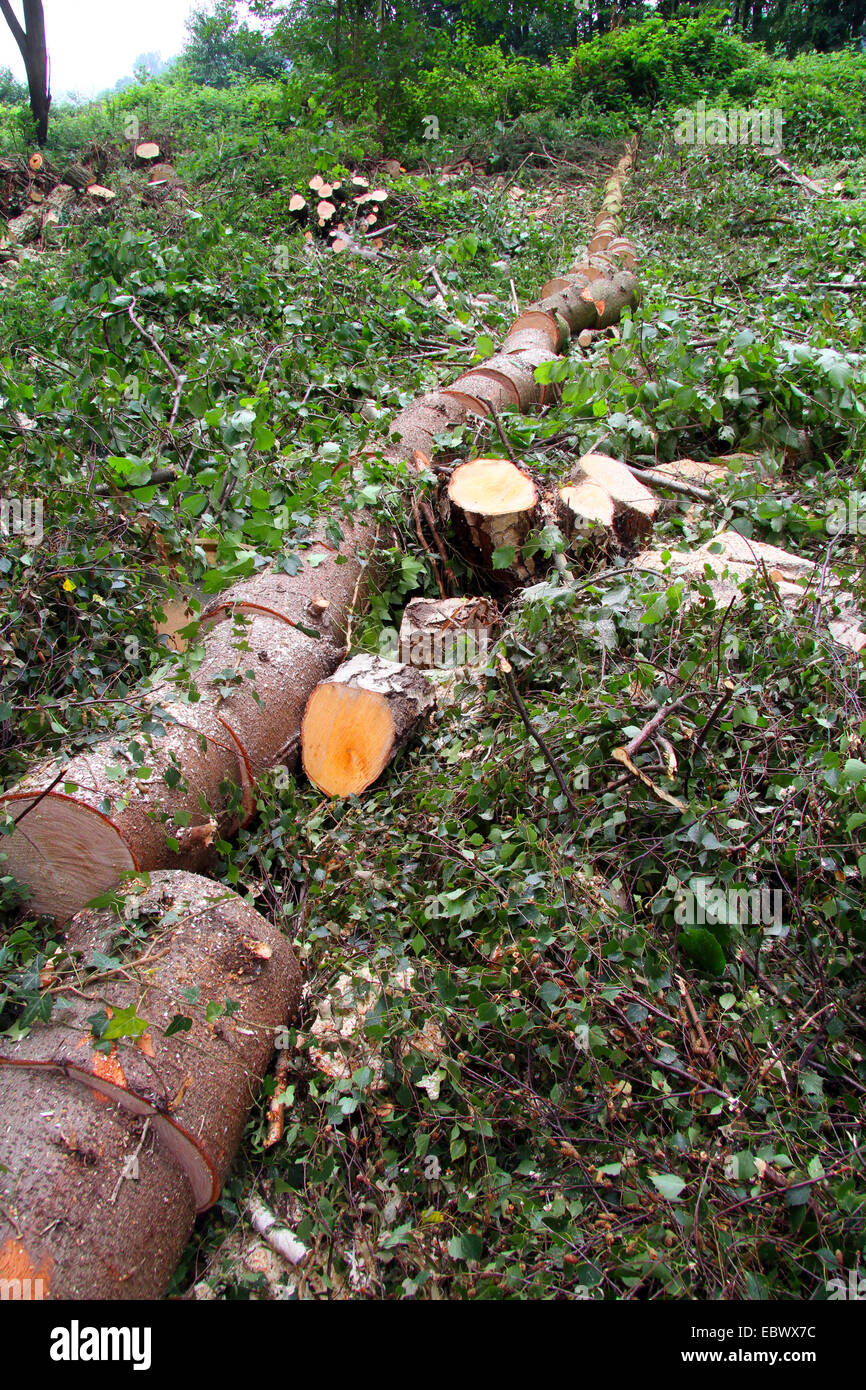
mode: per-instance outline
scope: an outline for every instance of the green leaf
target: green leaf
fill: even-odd
[[[177,1033],[190,1031],[192,1027],[192,1019],[186,1016],[175,1014],[164,1031],[164,1036],[169,1037]]]
[[[483,1242],[479,1236],[467,1233],[456,1235],[449,1241],[448,1252],[454,1259],[477,1262],[481,1257],[483,1250]]]
[[[678,1201],[682,1192],[686,1185],[685,1181],[674,1174],[666,1173],[664,1174],[649,1174],[651,1181],[661,1195],[669,1201],[674,1202]]]
[[[677,939],[679,947],[692,962],[709,975],[720,976],[724,973],[726,962],[724,952],[718,940],[711,932],[701,928],[695,928],[679,934]]]
[[[144,1033],[149,1027],[148,1023],[137,1016],[133,1005],[125,1009],[114,1009],[102,1034],[102,1040],[112,1040],[124,1037],[137,1037]]]

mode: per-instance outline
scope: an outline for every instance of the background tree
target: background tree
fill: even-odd
[[[182,57],[182,64],[191,80],[202,85],[221,88],[245,77],[274,78],[285,71],[284,58],[262,33],[252,29],[240,19],[234,0],[218,0],[211,9],[201,8],[193,12],[187,22],[188,39]]]
[[[0,69],[0,105],[13,106],[20,105],[26,98],[26,90],[15,78],[10,69]]]
[[[36,124],[37,141],[41,145],[46,142],[51,101],[49,81],[49,65],[42,0],[23,0],[23,25],[14,11],[10,0],[0,0],[0,12],[4,16],[22,55],[27,75],[31,108]]]

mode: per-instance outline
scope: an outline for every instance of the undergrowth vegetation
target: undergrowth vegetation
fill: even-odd
[[[641,249],[642,304],[614,332],[541,373],[560,390],[541,414],[501,417],[509,449],[538,478],[563,478],[578,455],[596,447],[647,468],[680,457],[731,460],[729,480],[710,505],[675,498],[655,534],[669,551],[706,542],[722,524],[832,566],[862,610],[865,418],[863,60],[849,53],[771,60],[703,20],[652,20],[586,44],[552,66],[466,46],[445,81],[436,64],[403,79],[388,128],[365,90],[345,110],[331,80],[301,67],[283,81],[205,90],[163,78],[55,122],[48,156],[100,159],[119,196],[107,212],[64,211],[58,242],[0,278],[0,444],[6,496],[42,500],[43,543],[4,535],[0,552],[0,769],[7,788],[37,758],[132,734],[136,691],[167,676],[187,686],[201,657],[194,616],[208,596],[277,557],[288,570],[317,519],[371,506],[397,531],[386,580],[355,640],[375,651],[411,594],[437,593],[432,558],[410,523],[412,495],[435,499],[437,477],[385,466],[373,447],[400,406],[492,351],[515,314],[586,237],[618,138],[639,123],[646,131],[627,197],[627,229]],[[335,805],[301,779],[261,784],[256,820],[221,850],[220,874],[288,932],[306,966],[305,1014],[290,1037],[284,1138],[265,1151],[267,1083],[234,1175],[188,1248],[174,1291],[207,1283],[224,1298],[262,1297],[264,1278],[224,1253],[257,1183],[314,1253],[291,1287],[301,1296],[825,1299],[831,1279],[861,1267],[864,1252],[862,875],[866,869],[866,727],[860,663],[831,642],[832,593],[784,606],[772,574],[757,572],[740,606],[718,606],[708,583],[691,605],[679,584],[611,555],[577,563],[574,586],[543,577],[508,613],[502,644],[531,717],[572,789],[573,806],[520,719],[494,660],[447,685],[434,722],[372,792]],[[407,167],[388,179],[395,235],[382,258],[348,261],[307,242],[287,221],[288,196],[315,171],[342,177],[396,153]],[[825,175],[838,192],[813,200],[758,149],[687,149],[673,142],[671,108],[705,95],[718,103],[783,106],[787,159]],[[59,939],[50,921],[34,920],[1,863],[0,1025],[12,1036],[52,1010],[39,978]],[[123,117],[132,111],[173,156],[185,193],[148,207],[123,159]],[[679,699],[646,786],[612,758],[664,702]],[[355,1024],[338,1067],[323,1068],[314,1024],[322,1009]],[[441,439],[443,458],[498,451],[499,436],[480,427]],[[157,630],[168,602],[192,605],[186,651],[172,651]],[[25,151],[27,126],[14,108],[0,108],[0,146]],[[425,114],[439,113],[441,142],[422,142]],[[460,582],[478,585],[455,546],[449,557]],[[773,911],[743,915],[736,904],[755,895]],[[550,534],[532,542],[541,559],[564,544]],[[439,177],[468,151],[478,167]],[[432,266],[446,295],[428,295]]]

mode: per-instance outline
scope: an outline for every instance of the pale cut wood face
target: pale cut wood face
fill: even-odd
[[[52,793],[34,805],[36,798],[16,797],[8,802],[14,817],[24,814],[11,838],[4,840],[4,852],[7,856],[6,868],[18,881],[32,886],[33,893],[28,905],[33,912],[57,916],[59,921],[67,920],[93,897],[114,887],[125,873],[137,867],[128,847],[109,820],[70,797],[57,793]]]
[[[388,762],[396,736],[395,723],[387,701],[382,695],[359,688],[326,682],[312,695],[303,724],[303,766],[311,781],[328,796],[344,796],[357,794],[376,780]]]
[[[455,470],[449,489],[450,499],[468,513],[487,516],[509,515],[533,509],[537,502],[537,491],[531,479],[506,459],[481,458],[464,465]]]

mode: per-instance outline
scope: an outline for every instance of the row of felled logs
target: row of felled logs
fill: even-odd
[[[633,138],[606,184],[603,203],[586,253],[562,275],[545,284],[538,301],[528,306],[512,324],[500,350],[462,374],[452,386],[424,394],[399,413],[391,426],[390,437],[382,453],[388,459],[418,462],[417,455],[432,459],[435,435],[476,418],[485,419],[510,406],[524,412],[545,401],[546,386],[536,380],[535,372],[543,363],[554,361],[567,347],[570,338],[585,330],[601,328],[616,322],[625,308],[632,306],[638,298],[638,284],[632,269],[637,261],[633,245],[619,233],[624,182],[633,161],[637,141]]]
[[[255,782],[274,763],[292,764],[302,735],[304,768],[329,796],[359,792],[378,776],[435,700],[419,662],[393,663],[363,655],[341,668],[347,619],[368,588],[375,535],[363,521],[351,529],[337,552],[323,541],[294,577],[273,567],[235,587],[205,613],[194,702],[163,686],[142,697],[141,726],[134,734],[107,739],[68,762],[42,765],[2,798],[15,820],[4,869],[33,890],[31,908],[69,922],[64,956],[43,982],[60,999],[52,1018],[0,1052],[0,1277],[38,1297],[122,1299],[163,1294],[196,1214],[215,1200],[235,1153],[252,1103],[273,1051],[275,1031],[297,1011],[301,978],[285,938],[226,889],[186,871],[207,867],[216,841],[226,839],[253,814]],[[591,247],[590,259],[516,321],[502,351],[445,391],[420,402],[399,432],[404,453],[413,435],[428,458],[438,428],[510,404],[526,409],[543,396],[534,370],[564,348],[574,325],[596,325],[636,293],[615,267],[591,264],[600,247]],[[496,619],[457,599],[454,610],[426,615],[427,630],[442,636],[452,623],[490,633]],[[83,904],[108,889],[136,898],[134,910],[81,911]],[[603,217],[616,214],[609,186]],[[116,890],[124,874],[145,875]],[[598,221],[594,240],[611,241]]]
[[[69,926],[64,952],[48,966],[49,987],[58,998],[49,1023],[37,1023],[19,1043],[4,1039],[0,1053],[0,1278],[11,1297],[95,1299],[155,1298],[163,1294],[192,1229],[194,1216],[217,1200],[275,1045],[275,1035],[297,1014],[301,988],[300,971],[287,939],[225,886],[183,871],[155,872],[148,883],[132,881],[119,893],[119,909],[80,913]]]
[[[38,767],[4,798],[19,822],[3,846],[9,872],[34,890],[31,907],[69,923],[64,944],[69,964],[49,969],[44,984],[61,998],[49,1021],[0,1051],[0,1279],[29,1297],[127,1299],[162,1295],[189,1236],[195,1214],[216,1201],[275,1046],[275,1028],[286,1028],[300,1005],[300,973],[287,939],[229,890],[185,870],[208,868],[215,841],[229,836],[254,813],[254,784],[274,763],[295,764],[302,717],[309,697],[345,654],[345,628],[354,605],[363,602],[375,568],[376,530],[362,520],[348,527],[339,548],[317,540],[294,576],[270,566],[214,601],[202,619],[204,659],[195,674],[199,700],[185,701],[174,687],[158,687],[142,697],[143,723],[132,735],[107,740],[66,763]],[[135,911],[80,912],[82,904],[108,889],[137,900]],[[137,871],[147,875],[116,888],[123,874]],[[97,970],[85,968],[97,951]]]
[[[500,350],[458,378],[454,385],[420,397],[397,416],[384,456],[396,461],[406,457],[422,467],[433,458],[435,435],[471,418],[488,418],[509,405],[525,412],[545,400],[546,389],[534,375],[541,364],[556,361],[575,333],[613,323],[637,298],[634,248],[618,234],[623,184],[635,148],[631,142],[609,182],[586,257],[567,272],[544,286],[539,301],[529,306],[513,323]],[[302,727],[302,762],[308,778],[328,796],[359,795],[375,781],[435,701],[432,689],[418,669],[473,659],[483,641],[485,651],[494,625],[478,619],[476,605],[488,601],[457,598],[419,601],[428,611],[408,609],[400,635],[401,664],[367,656],[356,657],[318,687],[310,700]],[[449,511],[460,548],[490,575],[506,570],[510,579],[526,579],[534,573],[533,559],[520,553],[533,528],[547,519],[558,521],[571,540],[595,526],[608,529],[623,544],[644,535],[654,514],[655,500],[621,463],[592,454],[581,461],[569,487],[552,499],[545,497],[529,475],[507,459],[480,457],[454,469],[448,487]]]

